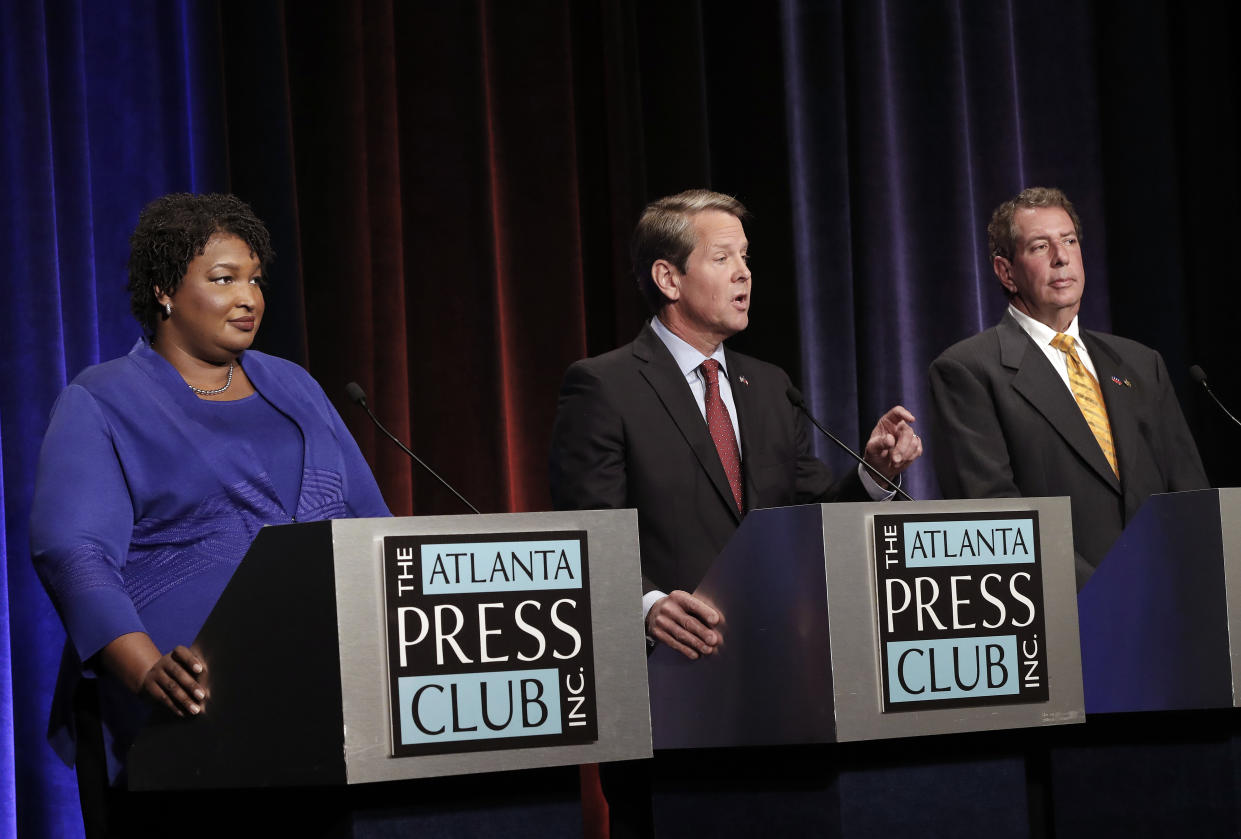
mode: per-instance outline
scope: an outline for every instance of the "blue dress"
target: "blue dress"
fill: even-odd
[[[247,429],[203,421],[202,403],[167,361],[141,339],[127,356],[83,370],[57,399],[41,450],[30,524],[35,567],[66,628],[68,639],[53,702],[48,739],[70,765],[76,755],[72,697],[80,678],[100,675],[81,665],[122,634],[145,631],[163,653],[194,639],[259,529],[264,525],[352,517],[390,516],[369,468],[349,432],[318,384],[298,365],[250,349],[239,360],[256,391],[299,429],[303,446],[296,509],[287,512],[275,487],[290,485],[287,474],[272,481]],[[100,707],[110,777],[115,778],[123,766],[124,754],[149,710],[146,701],[131,694],[110,676],[99,680]]]

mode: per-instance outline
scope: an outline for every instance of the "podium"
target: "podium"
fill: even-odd
[[[695,592],[724,614],[723,644],[718,653],[693,662],[662,646],[649,659],[653,739],[657,753],[653,799],[657,832],[741,835],[794,833],[833,836],[924,835],[927,825],[953,826],[947,835],[1023,835],[1029,830],[1028,747],[1042,739],[1047,728],[1084,721],[1070,514],[1066,497],[931,502],[834,504],[751,511]],[[994,693],[958,690],[985,682],[967,653],[1002,646],[1008,677]],[[1020,552],[998,541],[1008,527],[1023,534]],[[951,675],[942,675],[948,662],[962,665]],[[1025,729],[997,739],[996,729]],[[955,733],[952,739],[922,736]]]
[[[1212,489],[1152,496],[1145,502],[1078,596],[1087,713],[1233,708],[1241,705],[1241,562],[1241,489]]]
[[[1237,715],[1241,651],[1241,489],[1203,490],[1154,495],[1143,504],[1080,593],[1078,600],[1087,724],[1073,739],[1056,743],[1050,751],[1050,778],[1057,836],[1142,835],[1236,836],[1241,829],[1241,722]]]
[[[343,520],[262,528],[194,643],[208,665],[210,701],[202,717],[187,721],[156,713],[128,754],[130,790],[179,790],[293,787],[329,788],[469,775],[459,783],[405,784],[395,802],[434,800],[456,813],[488,805],[487,789],[520,790],[525,776],[552,779],[537,784],[572,806],[549,824],[531,821],[528,835],[580,834],[577,764],[640,758],[651,755],[643,629],[637,603],[641,594],[635,510]],[[478,773],[504,773],[483,784]],[[527,811],[509,827],[530,821]]]
[[[658,749],[841,742],[1070,723],[1084,721],[1068,499],[1007,499],[940,502],[831,504],[751,511],[696,591],[725,615],[724,645],[718,654],[692,662],[663,646],[650,656],[649,669],[654,747]],[[999,521],[1014,513],[1035,515],[1042,585],[1037,593],[1043,628],[1034,657],[1048,695],[1028,702],[1010,694],[888,704],[884,710],[881,591],[877,583],[876,521],[888,517],[920,519],[929,531],[942,522]],[[985,596],[978,590],[979,576],[1024,565],[969,563],[970,557],[946,557],[955,565],[928,566],[925,577],[938,587],[938,597],[929,604],[931,584],[922,585],[923,627],[931,631],[937,619],[948,631],[912,633],[945,638],[1005,635],[1008,630],[984,625],[997,622],[998,611],[985,600],[999,591],[993,584]],[[958,631],[949,627],[952,595],[939,582],[946,574],[963,578],[955,598],[973,609]],[[941,684],[927,684],[928,699]]]

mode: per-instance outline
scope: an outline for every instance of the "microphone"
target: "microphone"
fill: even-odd
[[[1195,383],[1201,384],[1205,391],[1224,413],[1235,423],[1241,426],[1241,421],[1231,413],[1215,395],[1207,381],[1207,377],[1201,366],[1193,365],[1190,369],[1190,373],[1191,377]]]
[[[346,392],[350,400],[362,407],[376,426],[414,461],[451,492],[477,515],[481,512],[444,479],[399,440],[382,424],[368,406],[365,392],[357,382],[349,382],[346,386]]]
[[[909,501],[915,500],[893,481],[887,478],[816,420],[814,416],[809,412],[802,394],[795,386],[790,385],[786,391],[786,395],[790,402],[797,408],[826,436],[872,474],[881,487],[886,484],[893,487],[896,493]]]

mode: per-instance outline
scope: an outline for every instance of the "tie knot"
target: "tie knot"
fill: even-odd
[[[1051,343],[1053,347],[1067,354],[1073,353],[1075,346],[1075,339],[1070,335],[1063,333],[1057,333]]]
[[[702,362],[700,366],[703,371],[706,380],[708,384],[713,386],[717,384],[720,365],[718,361],[714,359],[707,359]]]

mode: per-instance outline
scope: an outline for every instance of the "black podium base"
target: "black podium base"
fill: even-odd
[[[657,836],[815,836],[845,839],[955,837],[1054,837],[1058,839],[1099,839],[1103,837],[1233,837],[1241,835],[1241,710],[1093,715],[1085,725],[798,747],[659,751],[651,765],[653,811]]]
[[[583,834],[578,767],[569,767],[324,788],[294,787],[128,793],[128,804],[141,820],[137,835],[165,835],[168,824],[176,824],[175,834],[182,839],[189,837],[296,836],[300,839],[385,839],[399,837],[459,837],[541,839],[545,837],[579,837]]]

